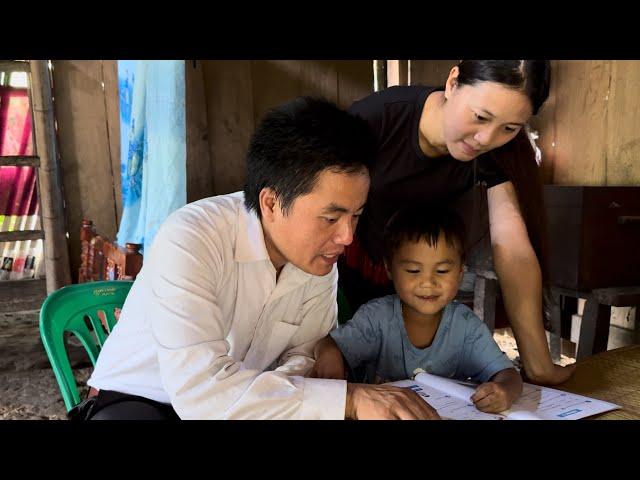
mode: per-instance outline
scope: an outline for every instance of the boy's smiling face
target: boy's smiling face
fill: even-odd
[[[446,305],[454,299],[463,276],[460,248],[459,243],[456,239],[455,245],[448,244],[442,231],[435,246],[430,246],[427,241],[423,238],[416,242],[410,241],[403,242],[393,255],[390,265],[386,264],[387,271],[404,306],[404,315],[411,317],[404,320],[426,320],[439,319],[439,315]]]

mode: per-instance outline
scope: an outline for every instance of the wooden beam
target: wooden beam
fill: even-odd
[[[44,238],[44,232],[41,230],[21,230],[23,231],[0,232],[0,242],[12,242],[17,241],[36,240]]]
[[[30,72],[30,65],[28,61],[6,60],[0,60],[0,71],[7,72]]]
[[[42,210],[43,229],[45,233],[44,246],[44,256],[47,292],[51,293],[60,288],[71,283],[69,257],[65,224],[61,174],[57,151],[56,136],[50,73],[46,60],[31,60],[32,106],[36,144],[36,149],[41,161],[38,178],[39,182],[39,191]]]
[[[0,156],[0,166],[27,166],[40,167],[40,161],[39,157],[35,156]]]
[[[108,147],[111,164],[111,171],[113,179],[113,194],[115,201],[115,228],[116,234],[123,212],[121,189],[121,157],[120,134],[120,114],[118,82],[118,64],[117,60],[101,60],[104,88],[104,95],[108,140]]]

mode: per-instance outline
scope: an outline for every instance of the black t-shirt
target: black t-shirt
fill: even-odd
[[[480,156],[474,161],[465,162],[457,160],[449,155],[435,158],[428,157],[420,150],[418,131],[421,114],[428,95],[443,88],[420,86],[395,86],[372,94],[352,104],[350,112],[365,119],[373,130],[378,141],[376,156],[369,165],[371,184],[367,205],[358,225],[357,237],[367,252],[375,261],[382,258],[382,234],[388,219],[400,207],[413,204],[447,204],[456,200],[474,185],[474,172],[476,182],[485,182],[488,189],[508,179],[491,158],[485,154]]]

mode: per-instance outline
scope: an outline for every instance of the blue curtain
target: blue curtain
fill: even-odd
[[[144,61],[120,60],[118,64],[121,134],[121,168],[123,212],[117,238],[118,244],[123,245],[128,242],[143,244],[143,253],[151,244],[159,226],[170,213],[186,204],[186,139],[184,61]]]

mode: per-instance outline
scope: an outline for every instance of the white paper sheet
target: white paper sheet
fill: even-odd
[[[615,404],[550,388],[524,383],[523,392],[510,409],[499,414],[489,414],[479,411],[471,402],[470,397],[476,389],[469,383],[436,376],[426,373],[419,373],[414,380],[405,380],[389,383],[392,385],[409,388],[415,391],[437,411],[443,419],[468,420],[574,420],[616,409],[621,407]]]

